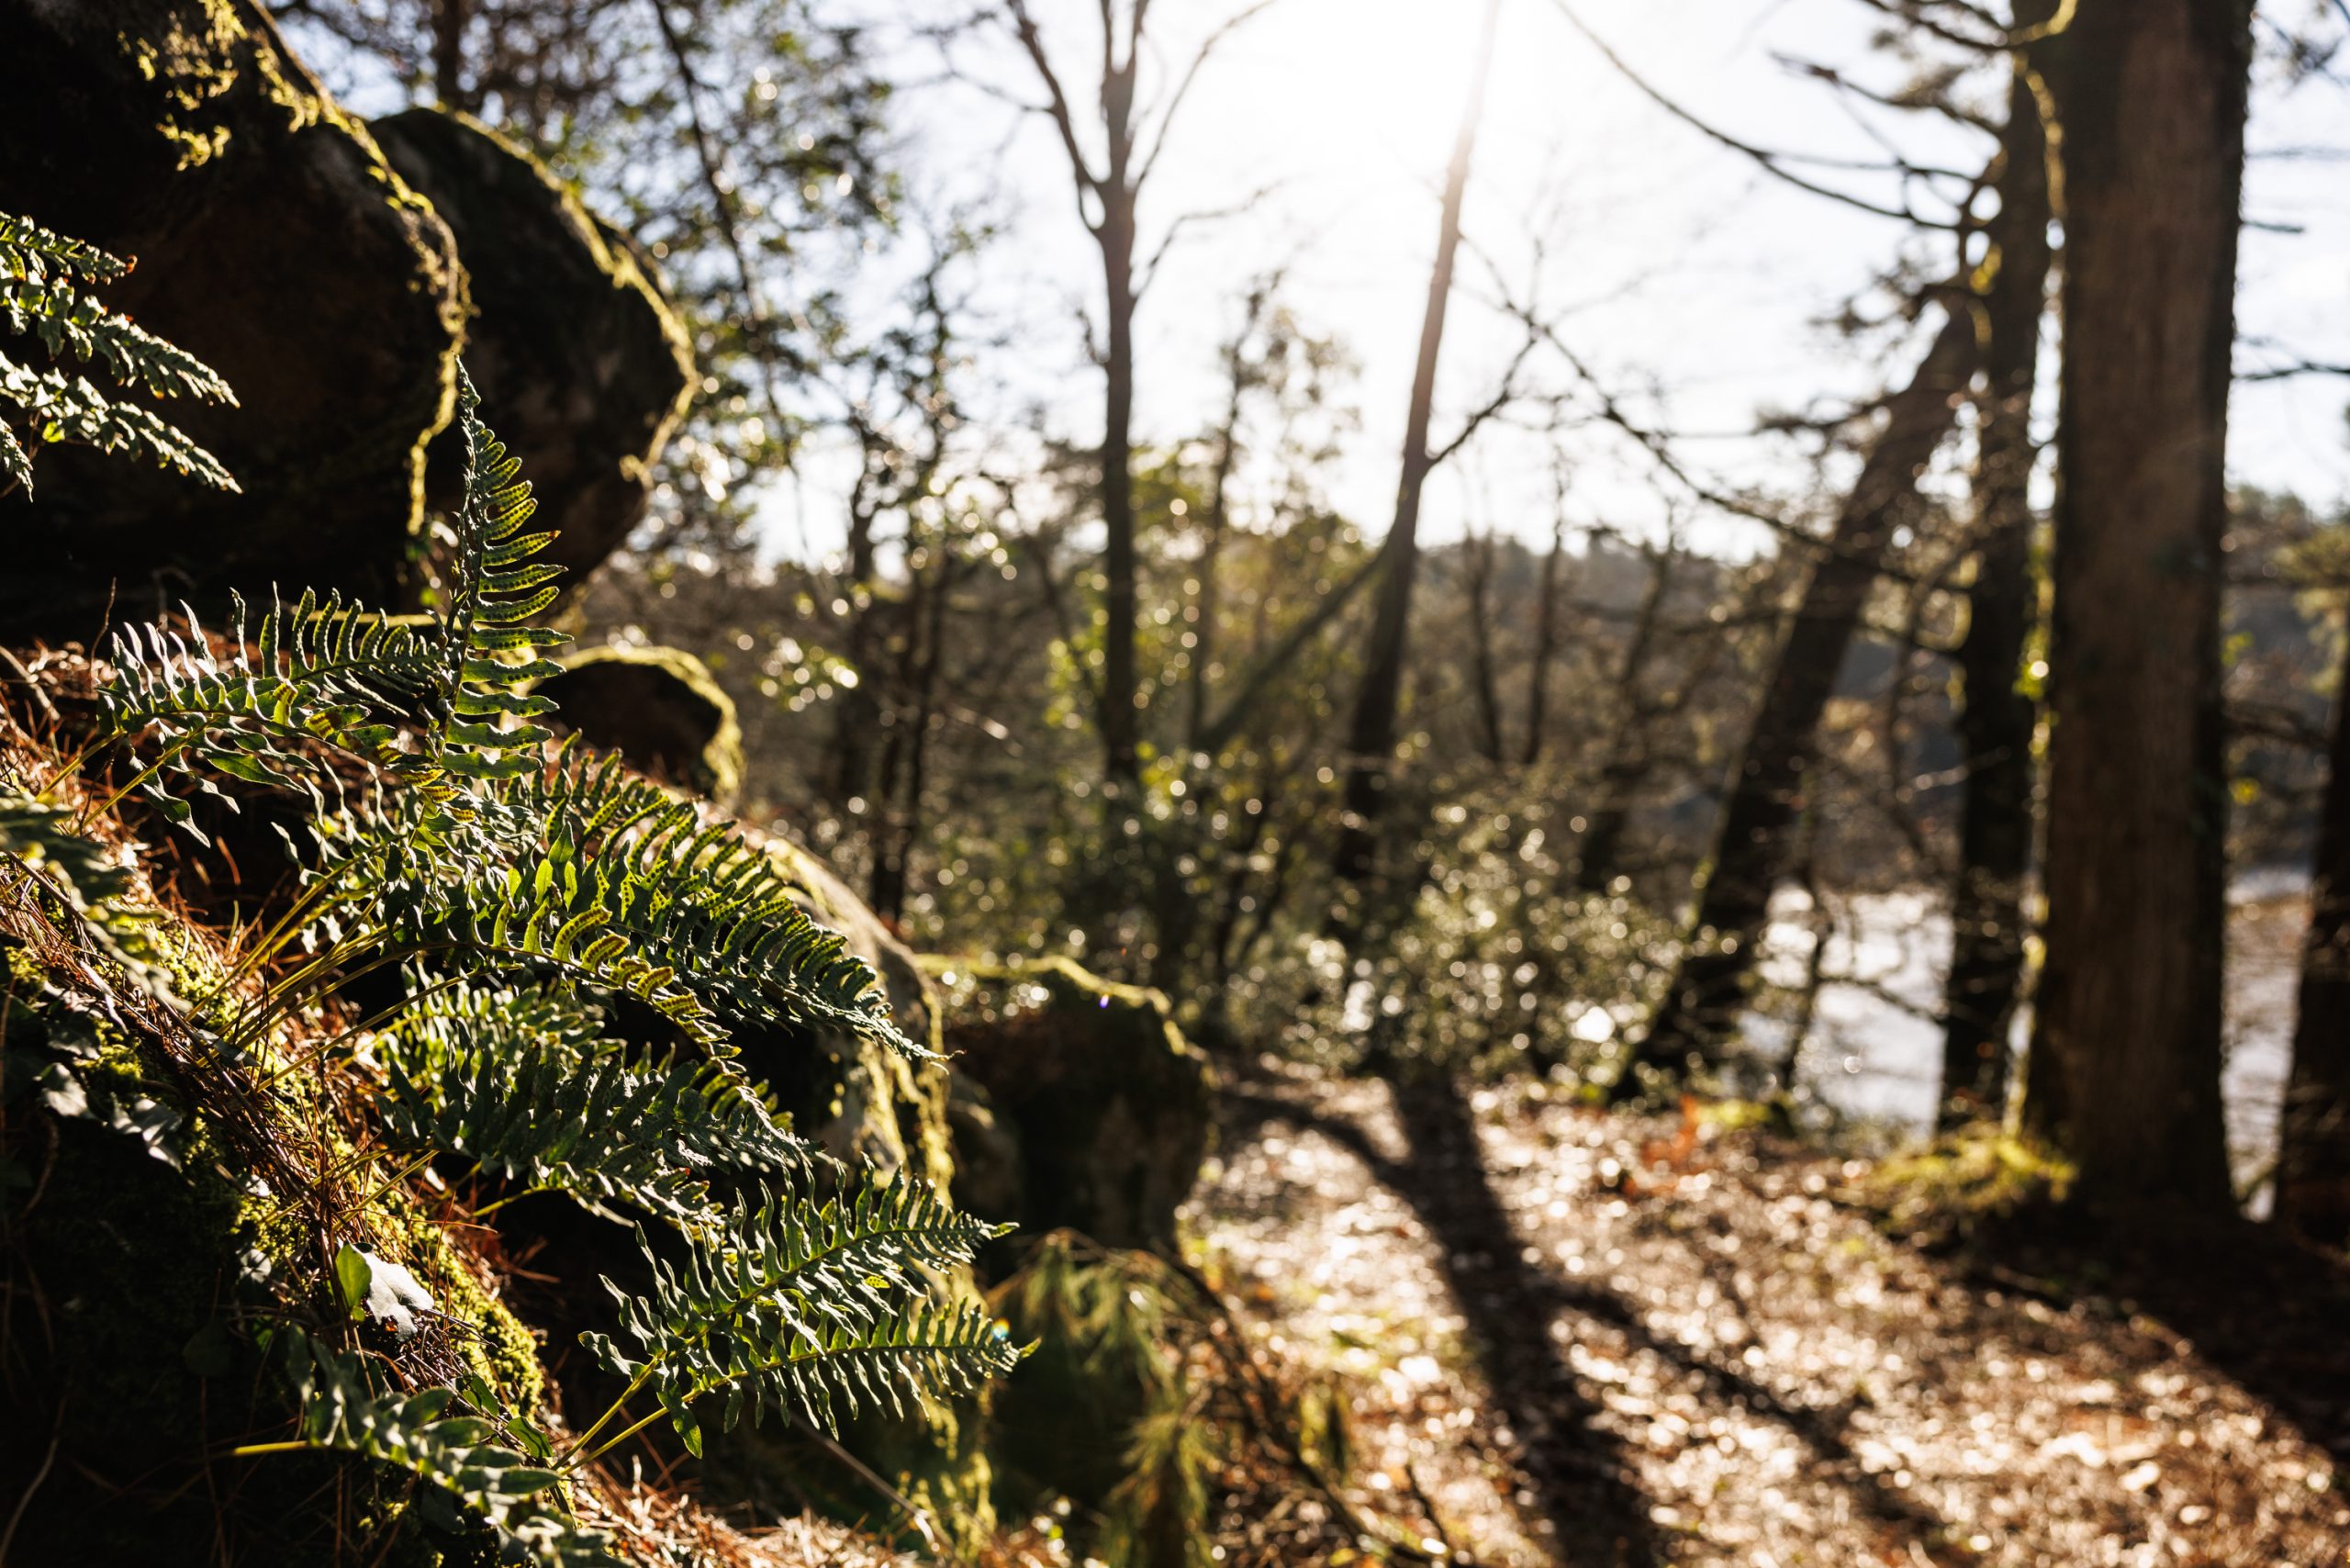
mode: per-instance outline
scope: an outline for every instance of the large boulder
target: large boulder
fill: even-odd
[[[451,419],[465,286],[449,230],[387,165],[364,127],[336,107],[252,0],[0,0],[0,207],[139,261],[107,301],[215,366],[238,393],[240,408],[171,407],[171,417],[224,462],[243,493],[217,493],[169,474],[60,447],[41,454],[37,501],[0,503],[0,641],[92,636],[110,599],[118,615],[142,615],[184,598],[216,607],[231,586],[265,592],[270,582],[353,591],[380,603],[395,596],[421,501],[426,444]]]
[[[428,507],[453,506],[462,455],[451,417],[459,351],[483,396],[485,418],[519,458],[558,538],[546,554],[577,582],[622,542],[645,510],[652,465],[682,410],[693,375],[686,334],[626,238],[588,212],[528,155],[475,123],[426,109],[391,117],[372,129],[343,112],[298,62],[254,0],[125,0],[103,6],[0,0],[0,207],[139,261],[134,273],[104,291],[106,302],[212,364],[237,392],[237,408],[169,404],[162,411],[222,460],[242,493],[212,492],[174,475],[66,447],[41,452],[37,499],[0,502],[0,546],[15,565],[0,577],[0,643],[91,638],[110,604],[119,619],[147,618],[187,601],[216,616],[230,590],[338,589],[373,604],[412,603],[419,525]]]
[[[1214,1078],[1205,1055],[1185,1040],[1162,993],[1103,980],[1062,957],[1005,965],[926,956],[922,962],[946,990],[946,1047],[968,1087],[948,1101],[958,1160],[967,1156],[990,1180],[965,1196],[973,1210],[1035,1232],[1070,1227],[1108,1248],[1172,1248],[1176,1238],[1176,1213],[1196,1182],[1210,1134]],[[1000,1174],[1005,1134],[1018,1150],[1015,1174]]]
[[[619,751],[638,771],[727,805],[739,794],[744,765],[742,731],[733,701],[701,660],[682,650],[655,646],[605,646],[567,654],[562,673],[541,681],[533,691],[553,698],[560,706],[554,721],[599,750]]]
[[[373,122],[371,129],[398,176],[428,200],[453,235],[471,286],[464,361],[499,438],[521,456],[540,503],[537,523],[561,531],[542,558],[566,567],[573,586],[617,549],[644,513],[650,491],[650,468],[685,405],[694,372],[688,335],[625,236],[593,215],[528,153],[472,119],[422,107]],[[432,454],[436,492],[463,457],[451,435]]]

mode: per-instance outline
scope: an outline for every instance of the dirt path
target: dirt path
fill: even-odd
[[[1393,1517],[1419,1519],[1430,1537],[1484,1564],[1796,1564],[2232,1565],[2298,1568],[2350,1562],[2350,1418],[2341,1361],[2350,1357],[2350,1305],[2297,1283],[2242,1282],[2264,1343],[2239,1361],[2247,1325],[2087,1294],[2068,1303],[1982,1283],[1884,1236],[1832,1195],[1856,1171],[1737,1135],[1670,1148],[1678,1128],[1600,1116],[1522,1094],[1413,1092],[1271,1068],[1228,1094],[1224,1150],[1195,1204],[1194,1225],[1283,1345],[1352,1376],[1365,1495]],[[2177,1330],[2195,1320],[2203,1351]]]

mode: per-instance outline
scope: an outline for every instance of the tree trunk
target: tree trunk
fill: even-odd
[[[2226,807],[2220,655],[2225,442],[2249,52],[2250,0],[2080,0],[2048,73],[2061,117],[2066,251],[2052,646],[2046,988],[2036,1021],[2069,1081],[2069,1111],[2060,1137],[2094,1202],[2224,1210],[2231,1200],[2220,1096]]]
[[[1140,686],[1136,657],[1137,562],[1132,472],[1132,414],[1134,393],[1133,287],[1134,215],[1130,202],[1119,202],[1105,225],[1102,250],[1108,284],[1107,388],[1102,475],[1105,575],[1102,721],[1106,778],[1129,793],[1110,798],[1124,811],[1136,807],[1129,789],[1139,779],[1138,734]]]
[[[463,85],[464,38],[469,9],[469,0],[439,0],[434,11],[433,58],[435,94],[442,107],[452,112],[470,112],[479,106],[468,101]]]
[[[1484,90],[1497,32],[1499,0],[1487,0],[1467,100],[1447,174],[1438,236],[1411,391],[1394,516],[1381,553],[1386,564],[1381,577],[1361,680],[1348,733],[1344,817],[1334,868],[1348,883],[1364,882],[1375,868],[1377,823],[1384,807],[1394,749],[1413,593],[1418,562],[1416,533],[1423,487],[1433,463],[1428,442],[1436,376],[1459,242],[1462,203],[1483,107]]]
[[[1540,571],[1537,589],[1539,598],[1527,685],[1527,726],[1519,761],[1528,768],[1539,760],[1546,738],[1550,666],[1555,654],[1557,633],[1557,581],[1564,547],[1565,527],[1562,493],[1561,514],[1554,521],[1552,538]]]
[[[2029,76],[2020,65],[2012,75],[1998,187],[2000,210],[1991,230],[1996,267],[1983,298],[1986,375],[1974,487],[1981,540],[1968,597],[1968,628],[1959,658],[1964,700],[1958,724],[1965,781],[1960,832],[1960,862],[1953,890],[1953,948],[1945,995],[1944,1056],[1939,1120],[1945,1130],[1976,1117],[2001,1118],[2008,1098],[2010,1032],[2025,963],[2023,899],[2031,847],[2031,788],[2034,702],[2018,688],[2035,606],[2031,558],[2033,520],[2028,493],[2035,457],[2029,427],[2048,272],[2050,202],[2045,129]],[[2018,6],[2016,20],[2024,26],[2047,20],[2031,6]]]
[[[1504,757],[1504,736],[1492,629],[1492,580],[1495,566],[1496,544],[1491,532],[1472,537],[1463,546],[1468,566],[1468,595],[1471,623],[1473,684],[1479,720],[1478,744],[1482,757],[1498,767]]]
[[[1215,642],[1216,618],[1220,610],[1219,569],[1227,524],[1230,479],[1236,465],[1242,405],[1248,384],[1245,355],[1248,334],[1260,316],[1264,292],[1251,295],[1246,323],[1227,350],[1228,398],[1207,494],[1207,514],[1192,606],[1192,641],[1186,672],[1187,707],[1184,734],[1188,748],[1197,751],[1207,724],[1206,702],[1208,669]]]
[[[2311,916],[2304,951],[2293,1059],[2285,1102],[2277,1205],[2277,1217],[2314,1241],[2337,1249],[2350,1244],[2350,649],[2346,649],[2337,702],[2328,784],[2322,808],[2311,892]]]
[[[1576,846],[1572,887],[1585,896],[1606,892],[1617,873],[1623,834],[1637,794],[1654,766],[1651,727],[1656,714],[1643,690],[1645,670],[1671,590],[1677,547],[1670,543],[1651,557],[1651,572],[1614,687],[1626,707],[1609,739],[1609,751],[1599,778],[1595,804]]]
[[[848,811],[852,801],[864,800],[872,769],[872,737],[879,723],[881,711],[877,626],[881,618],[874,535],[875,508],[867,494],[867,475],[862,475],[849,502],[847,600],[849,606],[843,656],[857,676],[857,685],[842,693],[836,702],[826,793],[836,810]]]
[[[1957,403],[1977,362],[1972,311],[1955,307],[1909,385],[1889,401],[1886,419],[1807,584],[1729,787],[1711,872],[1699,904],[1692,946],[1634,1060],[1672,1072],[1714,1061],[1736,1021],[1766,921],[1769,898],[1787,863],[1789,829],[1804,804],[1804,777],[1814,758],[1818,725],[1897,525],[1916,502],[1916,480],[1952,426]],[[1627,1094],[1638,1086],[1629,1061],[1617,1086]]]

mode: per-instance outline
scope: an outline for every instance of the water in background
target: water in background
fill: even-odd
[[[1939,894],[1902,891],[1829,900],[1834,927],[1825,957],[1826,983],[1796,1064],[1796,1083],[1845,1114],[1921,1131],[1931,1125],[1939,1082],[1942,1033],[1937,1018],[1951,946],[1951,919]],[[2308,873],[2299,869],[2267,869],[2240,875],[2232,888],[2227,954],[2223,1090],[2231,1150],[2241,1188],[2262,1177],[2273,1161],[2294,1025],[2300,945],[2307,918]],[[1762,971],[1774,986],[1799,987],[1808,966],[1814,937],[1810,899],[1791,888],[1775,900]],[[1758,1013],[1748,1019],[1749,1042],[1766,1057],[1784,1057],[1790,1024]],[[2020,1053],[2028,1036],[2029,1019],[2019,1018],[2012,1043]]]

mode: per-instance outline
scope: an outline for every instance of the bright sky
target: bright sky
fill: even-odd
[[[1757,412],[1866,394],[1908,369],[1908,348],[1846,342],[1818,323],[1898,254],[1940,255],[1904,226],[1787,188],[1641,98],[1544,0],[1506,0],[1464,228],[1522,292],[1537,237],[1546,248],[1539,296],[1579,353],[1647,420],[1691,434],[1682,456],[1724,485],[1801,486],[1784,450],[1736,435]],[[1198,431],[1216,405],[1214,353],[1251,276],[1288,261],[1292,301],[1312,326],[1344,338],[1360,360],[1361,429],[1335,483],[1335,499],[1370,533],[1385,528],[1437,219],[1436,196],[1468,77],[1479,0],[1281,0],[1225,46],[1193,91],[1144,212],[1145,251],[1176,216],[1280,183],[1248,218],[1202,230],[1175,251],[1140,319],[1138,434],[1160,442]],[[1897,137],[1914,161],[1975,167],[1988,145],[1930,118],[1854,107],[1774,57],[1821,60],[1888,90],[1903,73],[1869,48],[1876,16],[1854,0],[1580,0],[1579,14],[1656,87],[1723,130],[1776,149],[1868,159],[1871,130]],[[1063,156],[1047,126],[968,87],[947,84],[905,98],[914,165],[957,199],[992,190],[1011,217],[983,299],[1013,342],[1002,414],[1041,405],[1061,434],[1096,435],[1100,377],[1081,365],[1076,312],[1099,299],[1099,263],[1078,226]],[[2248,214],[2306,231],[2246,235],[2240,327],[2311,360],[2350,361],[2350,177],[2336,158],[2254,159]],[[2306,377],[2239,390],[2230,459],[2238,478],[2300,490],[2322,505],[2350,498],[2350,381]],[[1424,529],[1435,540],[1457,536],[1466,521],[1546,537],[1551,513],[1549,437],[1494,426],[1432,486]],[[1466,255],[1440,379],[1437,435],[1490,396],[1520,336],[1488,307],[1485,269]],[[1654,470],[1617,435],[1588,429],[1565,438],[1577,466],[1571,517],[1639,527],[1662,514]],[[2312,80],[2286,94],[2265,67],[2251,135],[2254,149],[2350,150],[2350,80]],[[1082,114],[1100,48],[1096,0],[1034,0]],[[1225,0],[1159,0],[1168,65],[1235,6]],[[1033,96],[1025,63],[1002,39],[958,55],[968,74]],[[800,500],[811,543],[835,536],[821,472]],[[1808,172],[1885,199],[1892,186],[1871,176]],[[1546,356],[1528,384],[1562,390],[1572,377]],[[1713,538],[1733,549],[1752,540],[1722,524]],[[904,17],[908,6],[875,3],[876,16]],[[2245,348],[2248,364],[2287,355]]]

